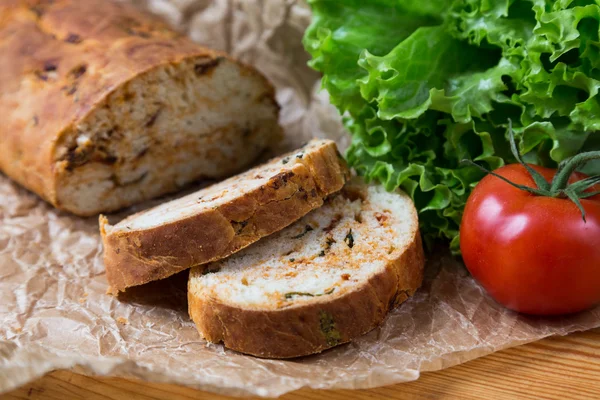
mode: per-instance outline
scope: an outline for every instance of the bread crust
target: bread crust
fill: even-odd
[[[108,0],[0,0],[0,113],[3,119],[0,125],[0,171],[58,208],[62,208],[57,195],[61,174],[65,173],[66,163],[57,162],[57,150],[67,133],[97,109],[109,95],[130,82],[155,69],[175,65],[190,59],[198,60],[198,73],[208,73],[224,59],[231,59],[225,54],[202,47],[182,35],[172,30],[162,21],[129,5]],[[273,86],[251,67],[238,63],[244,71],[262,80],[269,96],[275,105]],[[91,213],[69,208],[72,213],[87,216]]]
[[[340,344],[348,342],[370,331],[382,323],[389,311],[412,296],[422,283],[425,260],[419,231],[415,227],[410,241],[396,259],[390,261],[382,271],[374,275],[362,286],[337,298],[322,297],[320,301],[269,311],[238,308],[213,298],[195,295],[191,287],[192,279],[188,282],[188,303],[189,313],[201,335],[210,342],[217,343],[221,342],[228,348],[244,353],[265,358],[291,358],[318,353]],[[413,226],[417,227],[417,216],[415,211]],[[336,330],[327,332],[333,325]]]
[[[317,151],[305,153],[302,160],[272,177],[263,185],[254,190],[243,193],[224,204],[172,222],[148,229],[109,233],[108,222],[105,216],[100,217],[100,227],[104,248],[104,260],[111,293],[115,294],[129,287],[168,277],[180,271],[229,256],[263,237],[280,230],[322,205],[325,197],[341,189],[350,174],[333,141],[324,141]]]

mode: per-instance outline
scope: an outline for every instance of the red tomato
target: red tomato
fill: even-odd
[[[586,213],[587,223],[583,221],[581,212],[570,199],[537,196],[514,187],[494,176],[488,174],[475,188],[466,205],[460,231],[461,250],[465,264],[475,279],[500,303],[513,310],[529,314],[552,315],[579,312],[600,303],[600,194],[581,201]],[[522,165],[514,164],[500,168],[494,172],[515,183],[535,188],[535,184],[530,175]],[[551,182],[556,170],[532,166]],[[585,175],[575,173],[571,178],[572,182],[584,179]]]

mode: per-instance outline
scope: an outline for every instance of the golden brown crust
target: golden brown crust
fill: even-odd
[[[64,166],[55,163],[57,150],[68,132],[91,113],[114,91],[136,78],[157,68],[176,64],[192,58],[198,60],[200,72],[209,74],[212,67],[227,55],[201,47],[169,28],[158,19],[127,4],[106,0],[0,0],[0,113],[3,119],[0,129],[0,171],[34,192],[58,208],[57,189],[60,174],[64,173]],[[274,98],[273,87],[261,76],[270,97]],[[250,66],[241,66],[250,73],[259,76]]]
[[[210,298],[194,295],[194,291],[188,286],[188,301],[189,313],[202,336],[211,342],[223,342],[226,347],[244,353],[266,358],[291,358],[318,353],[340,344],[348,342],[380,325],[390,310],[410,297],[420,286],[423,278],[424,258],[419,231],[415,230],[411,242],[398,258],[389,263],[383,271],[371,277],[367,283],[353,291],[332,300],[313,302],[303,306],[267,311],[238,308]]]
[[[247,192],[216,208],[203,210],[198,214],[150,229],[106,233],[107,221],[105,217],[100,216],[100,227],[103,239],[105,264],[110,291],[115,294],[130,287],[165,278],[177,272],[226,257],[263,237],[280,230],[323,204],[324,198],[342,188],[349,174],[345,162],[339,158],[335,144],[329,141],[317,151],[307,153],[304,159],[278,174],[257,189]]]

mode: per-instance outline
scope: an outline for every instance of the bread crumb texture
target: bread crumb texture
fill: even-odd
[[[188,288],[189,312],[202,336],[212,342],[222,342],[226,347],[245,353],[267,358],[288,358],[317,353],[352,340],[381,324],[390,310],[413,294],[422,283],[424,260],[415,208],[409,197],[400,192],[388,193],[382,186],[366,184],[356,177],[339,193],[329,197],[323,205],[289,227],[270,236],[226,259],[209,264],[207,268],[192,268]]]
[[[129,287],[164,278],[184,269],[222,259],[246,247],[260,239],[286,227],[322,205],[326,197],[342,188],[348,177],[348,170],[333,141],[325,140],[313,140],[299,150],[277,158],[243,173],[188,195],[131,216],[112,227],[104,216],[99,219],[104,248],[104,260],[109,284],[112,292],[122,291]],[[248,282],[239,276],[239,283]]]
[[[405,217],[411,215],[412,203],[404,195],[386,192],[383,187],[374,185],[363,187],[352,183],[338,195],[328,199],[323,207],[310,213],[300,221],[285,229],[225,260],[211,264],[209,270],[216,271],[203,274],[195,270],[192,275],[196,293],[230,305],[259,310],[274,310],[328,300],[333,297],[339,297],[363,284],[374,274],[384,270],[389,262],[397,258],[414,237],[415,225],[414,219]],[[358,189],[362,196],[355,196]]]
[[[202,47],[167,26],[163,21],[127,3],[106,0],[55,0],[51,1],[7,1],[0,7],[0,113],[3,119],[0,129],[0,170],[57,207],[85,216],[118,209],[169,192],[200,178],[223,178],[243,169],[280,138],[281,130],[278,124],[279,107],[274,99],[274,89],[264,77],[251,67],[238,62],[223,53]]]

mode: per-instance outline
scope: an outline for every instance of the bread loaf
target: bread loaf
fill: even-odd
[[[0,171],[59,208],[84,216],[114,210],[169,192],[200,178],[221,178],[239,171],[256,159],[261,152],[281,136],[273,87],[254,69],[233,60],[224,54],[201,47],[166,26],[163,22],[128,5],[110,0],[42,0],[36,1],[0,0]]]
[[[348,173],[346,165],[338,152],[334,142],[326,140],[315,140],[295,152],[276,158],[265,164],[191,194],[129,217],[115,225],[109,225],[105,217],[100,217],[100,227],[103,239],[105,267],[112,293],[122,291],[129,287],[164,278],[190,267],[223,258],[292,223],[314,209],[322,205],[325,197],[341,189],[345,183]]]
[[[222,342],[227,348],[261,357],[288,358],[316,353],[351,340],[369,331],[381,323],[392,308],[409,298],[422,283],[424,262],[416,210],[410,198],[401,192],[389,193],[381,186],[366,184],[356,177],[340,193],[329,198],[324,206],[312,212],[294,224],[225,259],[191,271],[188,286],[189,313],[202,336],[212,342]]]

